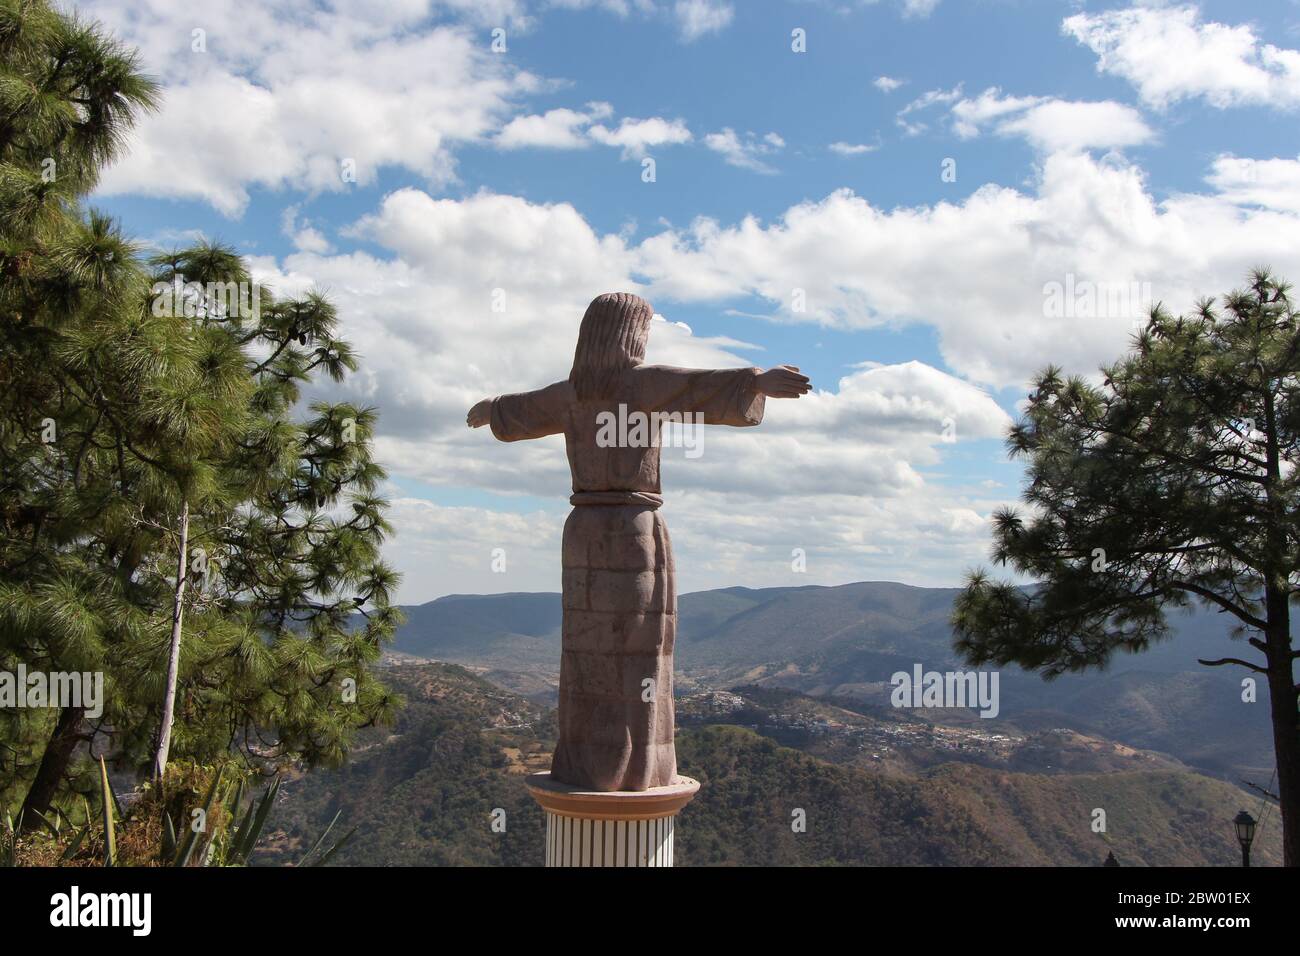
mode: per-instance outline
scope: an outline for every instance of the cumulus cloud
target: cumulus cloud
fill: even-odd
[[[377,452],[395,477],[435,488],[473,488],[546,505],[445,507],[396,490],[397,560],[409,577],[403,597],[424,599],[445,591],[554,588],[554,556],[570,479],[560,438],[504,445],[464,426],[465,410],[480,397],[542,386],[567,375],[579,319],[591,294],[618,288],[655,296],[655,288],[637,275],[646,269],[642,248],[617,235],[599,233],[569,204],[540,204],[488,192],[457,201],[406,188],[388,195],[376,210],[344,233],[382,248],[385,254],[297,252],[282,259],[254,258],[256,275],[285,294],[325,286],[339,307],[343,331],[362,356],[361,371],[343,387],[347,397],[382,409]],[[814,567],[794,584],[861,578],[852,562],[875,554],[881,576],[898,576],[924,564],[917,523],[935,530],[956,521],[977,549],[989,492],[931,483],[954,434],[958,441],[1000,437],[1008,418],[988,394],[950,374],[913,362],[894,365],[861,364],[797,402],[771,402],[762,430],[707,428],[699,458],[666,447],[664,469],[679,552],[694,588],[734,583],[738,557],[748,554],[767,568],[746,581],[781,583],[793,547],[807,548]],[[697,335],[675,317],[672,299],[666,299],[652,328],[648,361],[692,367],[734,367],[799,361],[799,355],[767,355],[741,340]],[[508,547],[517,578],[486,577],[490,547]],[[756,520],[776,509],[788,517]],[[892,559],[900,565],[891,575],[883,565]]]
[[[321,254],[330,253],[333,248],[330,242],[321,231],[312,225],[310,220],[299,216],[300,205],[296,204],[287,207],[283,210],[281,219],[282,233],[291,239],[296,249],[300,251]]]
[[[651,148],[664,145],[682,144],[691,141],[692,135],[682,119],[667,120],[658,116],[646,119],[624,118],[616,128],[611,129],[601,124],[594,125],[587,131],[591,139],[603,145],[620,148],[624,158],[641,158]]]
[[[1292,109],[1300,104],[1300,51],[1264,42],[1250,25],[1233,26],[1201,20],[1199,10],[1195,5],[1161,6],[1152,5],[1095,13],[1080,13],[1063,20],[1062,31],[1090,48],[1098,56],[1097,71],[1118,76],[1131,83],[1145,102],[1160,109],[1181,100],[1198,97],[1219,108],[1243,105],[1264,105]]]
[[[1053,100],[1031,108],[1021,115],[998,125],[998,132],[1003,135],[1021,135],[1040,151],[1050,152],[1134,146],[1149,142],[1154,135],[1138,113],[1130,107],[1112,101],[1086,102]]]
[[[1147,143],[1154,135],[1137,111],[1128,106],[1111,101],[1089,102],[1067,101],[1053,98],[1004,96],[998,88],[992,86],[976,98],[959,100],[951,108],[954,132],[963,139],[978,136],[984,126],[991,125],[999,135],[1024,137],[1036,148],[1045,152],[1074,151],[1093,148],[1119,148]]]
[[[335,192],[374,181],[380,167],[399,166],[436,187],[455,179],[454,146],[483,139],[514,111],[514,99],[539,87],[538,78],[509,65],[465,26],[428,21],[424,4],[380,4],[360,18],[322,8],[307,16],[290,0],[262,4],[235,0],[213,0],[200,16],[167,0],[109,0],[96,5],[93,13],[126,42],[141,49],[147,69],[165,81],[164,109],[140,122],[125,159],[105,172],[99,191],[108,195],[127,193],[208,201],[227,216],[242,215],[252,186]],[[509,18],[514,4],[499,4],[493,15]]]
[[[1300,214],[1300,157],[1293,159],[1278,158],[1261,160],[1224,155],[1216,158],[1207,180],[1227,200],[1231,202]]]
[[[168,85],[167,109],[140,128],[130,160],[110,172],[105,190],[201,199],[238,216],[256,185],[307,193],[345,188],[340,165],[349,158],[362,185],[386,165],[407,169],[422,186],[395,190],[348,228],[326,232],[304,214],[306,200],[285,207],[280,225],[296,251],[252,260],[256,275],[284,293],[327,288],[363,363],[344,393],[382,410],[378,454],[396,477],[397,562],[410,576],[403,598],[423,599],[448,590],[552,589],[569,477],[560,439],[504,445],[464,426],[465,410],[480,397],[543,385],[566,376],[579,318],[592,294],[610,290],[638,291],[659,305],[648,360],[700,368],[800,363],[800,354],[769,355],[741,337],[701,336],[679,320],[684,305],[757,313],[773,321],[855,330],[918,325],[933,329],[948,372],[916,362],[871,364],[868,355],[843,355],[844,373],[797,402],[772,402],[762,430],[709,428],[698,460],[665,449],[664,474],[683,590],[730,584],[830,583],[873,577],[951,584],[954,562],[978,563],[987,545],[987,514],[1015,492],[951,474],[953,445],[1001,437],[1008,417],[984,389],[1021,385],[1048,359],[1085,373],[1120,354],[1151,298],[1177,309],[1236,285],[1250,265],[1267,260],[1285,275],[1300,275],[1300,159],[1218,156],[1207,171],[1205,190],[1155,197],[1141,168],[1114,154],[1101,159],[1086,152],[1143,143],[1151,135],[1138,112],[1120,104],[931,89],[899,110],[898,123],[909,134],[946,115],[958,136],[1024,136],[1041,154],[1034,181],[1017,189],[989,184],[956,201],[886,209],[846,189],[794,205],[773,219],[700,220],[647,235],[596,230],[573,206],[484,192],[457,199],[437,198],[438,187],[454,180],[458,144],[561,149],[601,144],[631,157],[693,138],[683,119],[617,117],[607,103],[521,114],[519,101],[548,85],[489,52],[480,34],[440,19],[445,13],[517,31],[533,28],[531,8],[513,0],[380,4],[362,20],[293,3],[214,0],[204,18],[240,27],[207,35],[207,54],[191,51],[192,15],[159,0],[107,1],[93,12],[144,53]],[[1202,23],[1181,7],[1122,11],[1137,37],[1169,35],[1192,62],[1237,49],[1237,67],[1182,71],[1141,65],[1130,35],[1111,34],[1108,13],[1069,18],[1105,71],[1130,79],[1154,107],[1198,95],[1218,104],[1288,102],[1292,52],[1263,45],[1248,29]],[[548,4],[665,17],[693,9],[687,41],[726,26],[718,4],[651,5],[643,0],[553,0]],[[1109,288],[1143,284],[1126,308],[1048,313],[1045,288],[1067,281]],[[727,162],[764,173],[784,140],[723,128],[703,140]],[[403,489],[415,486],[481,493],[496,505],[443,504]],[[501,545],[511,553],[509,580],[487,573],[490,549]],[[791,549],[807,550],[808,575],[791,575]],[[841,141],[828,149],[852,157],[873,147]]]
[[[526,147],[560,149],[579,149],[590,145],[591,141],[584,131],[595,121],[608,118],[613,112],[612,106],[607,103],[593,103],[584,111],[561,108],[551,110],[546,113],[518,116],[505,125],[495,139],[496,144],[502,149],[517,149]]]
[[[1179,309],[1239,284],[1250,265],[1267,259],[1285,275],[1300,275],[1299,161],[1218,159],[1207,173],[1207,191],[1154,198],[1138,166],[1065,151],[1044,157],[1040,178],[1029,190],[986,186],[960,202],[885,210],[846,190],[793,206],[775,221],[698,222],[641,239],[595,230],[575,208],[485,192],[457,201],[403,188],[345,232],[385,252],[322,253],[308,248],[280,260],[254,260],[260,276],[286,292],[318,285],[333,290],[347,334],[362,355],[362,371],[347,385],[353,398],[382,408],[379,456],[403,480],[548,499],[546,534],[557,534],[569,477],[560,439],[502,445],[463,425],[465,410],[479,397],[544,385],[567,375],[577,323],[591,294],[622,288],[648,296],[662,314],[652,329],[649,361],[699,367],[800,364],[799,353],[770,355],[736,339],[697,336],[673,315],[681,303],[766,303],[768,319],[854,329],[921,323],[934,329],[949,373],[915,362],[878,366],[846,354],[859,365],[797,402],[771,402],[763,429],[708,429],[697,460],[666,448],[664,471],[675,538],[692,588],[735,583],[787,583],[791,548],[808,549],[811,575],[792,583],[829,583],[871,576],[950,583],[954,559],[977,564],[987,544],[986,516],[1015,489],[991,489],[946,473],[949,434],[960,443],[1001,437],[1007,417],[981,386],[1022,386],[1047,359],[1086,374],[1120,354],[1152,298]],[[1076,286],[1145,286],[1124,310],[1048,312],[1046,285],[1068,280]],[[431,537],[466,515],[452,511],[423,519]],[[497,539],[512,540],[513,517],[480,521]],[[509,586],[548,587],[553,566],[539,559],[537,575]],[[472,590],[502,590],[505,584],[484,574]],[[806,311],[790,307],[795,289],[805,293]]]
[[[889,93],[902,86],[905,81],[885,75],[876,78],[873,82],[873,86],[882,92]]]
[[[820,323],[851,330],[919,322],[936,329],[945,364],[970,380],[1004,387],[1024,384],[1047,357],[1084,373],[1120,354],[1150,303],[1145,295],[1127,293],[1135,286],[1175,308],[1234,287],[1253,264],[1268,260],[1285,275],[1300,275],[1300,216],[1241,204],[1238,196],[1196,193],[1154,198],[1139,167],[1116,159],[1065,152],[1048,155],[1030,192],[987,184],[960,202],[884,210],[846,189],[790,208],[777,220],[765,225],[751,216],[731,226],[703,218],[688,228],[646,238],[637,249],[652,291],[687,300],[722,300],[742,293],[767,300],[777,321]],[[1102,291],[1124,290],[1114,306],[1053,317],[1044,303],[1047,283],[1064,284],[1068,276]],[[792,309],[792,290],[802,290],[806,309]]]
[[[828,585],[864,580],[902,580],[916,585],[954,586],[950,568],[986,563],[989,533],[986,515],[1005,500],[986,490],[932,486],[906,497],[877,498],[865,493],[788,496],[770,503],[738,499],[728,492],[683,488],[681,478],[703,459],[690,462],[664,461],[666,501],[663,511],[672,534],[678,589],[685,592],[743,584],[750,587]],[[448,505],[398,492],[390,492],[390,518],[399,532],[386,554],[404,576],[399,600],[419,603],[446,593],[561,590],[559,552],[567,504],[515,511]],[[496,547],[505,551],[505,572],[490,573]],[[791,563],[796,548],[805,555],[804,571],[796,573]],[[496,454],[503,446],[493,446],[490,436],[484,436],[484,454]],[[563,447],[556,445],[551,454],[563,458]]]
[[[987,514],[997,500],[985,489],[950,487],[929,478],[941,464],[946,441],[1002,437],[1010,419],[987,394],[936,369],[912,362],[889,366],[869,365],[796,402],[770,402],[762,429],[707,428],[699,437],[698,457],[688,458],[666,438],[662,471],[682,590],[725,586],[741,579],[751,586],[840,582],[874,577],[949,584],[935,569],[957,557],[976,564],[987,547]],[[559,589],[556,560],[569,482],[562,441],[555,437],[531,443],[528,471],[514,476],[516,487],[553,500],[550,505],[520,513],[483,508],[445,507],[426,500],[398,496],[392,515],[402,540],[398,564],[407,576],[404,592],[424,597],[448,591]],[[497,471],[513,472],[513,446],[500,445],[483,433],[471,433],[457,451],[483,461],[480,483]],[[505,548],[509,583],[486,577],[493,548]],[[808,571],[792,577],[791,556],[796,547],[807,554]],[[441,440],[425,443],[441,457],[451,451]],[[651,338],[666,330],[657,323]]]

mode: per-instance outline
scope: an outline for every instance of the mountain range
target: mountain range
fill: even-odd
[[[832,587],[728,588],[680,595],[676,659],[678,694],[743,685],[791,689],[814,697],[854,704],[889,706],[891,674],[915,667],[942,671],[968,669],[954,656],[949,618],[957,589],[915,587],[891,582],[863,582]],[[1223,614],[1197,610],[1170,616],[1170,637],[1139,654],[1117,654],[1105,671],[1065,675],[1051,682],[1014,667],[1000,671],[1000,714],[988,722],[967,711],[945,711],[947,723],[974,721],[1028,731],[1063,728],[1168,755],[1197,770],[1223,779],[1267,784],[1273,767],[1266,697],[1244,703],[1240,668],[1205,668],[1196,660],[1228,655],[1231,626]],[[391,648],[403,656],[459,663],[497,684],[542,703],[553,703],[560,655],[562,612],[558,593],[507,593],[481,596],[457,595],[403,608],[408,618]]]
[[[1071,732],[1002,733],[933,724],[915,715],[863,705],[858,712],[790,690],[746,685],[734,691],[708,691],[681,697],[677,755],[681,771],[701,780],[701,794],[681,813],[676,847],[677,865],[1097,865],[1112,851],[1123,865],[1234,865],[1238,859],[1230,819],[1250,799],[1239,788],[1180,766],[1166,758]],[[387,665],[384,680],[407,699],[395,728],[367,730],[342,768],[289,774],[274,813],[270,837],[253,858],[261,866],[299,860],[334,816],[357,833],[336,858],[343,865],[541,865],[545,817],[522,786],[526,773],[547,768],[555,734],[554,711],[494,685],[464,668],[443,662]],[[1276,865],[1281,857],[1276,815],[1265,812],[1253,852],[1257,865]],[[1105,811],[1104,830],[1096,829],[1097,810]],[[797,813],[805,825],[800,831],[790,825]]]

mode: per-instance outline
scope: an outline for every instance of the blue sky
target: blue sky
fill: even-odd
[[[140,126],[132,154],[106,177],[96,201],[144,240],[170,246],[200,234],[230,241],[278,290],[328,289],[366,366],[339,394],[377,404],[398,532],[389,553],[406,575],[403,600],[426,600],[446,592],[556,589],[567,483],[561,445],[503,446],[463,428],[464,409],[477,397],[542,385],[565,373],[583,303],[617,286],[646,294],[666,321],[652,335],[652,359],[690,365],[799,364],[819,390],[747,434],[710,434],[704,464],[666,459],[665,480],[683,587],[831,583],[874,578],[951,585],[988,550],[987,515],[1016,497],[1020,468],[1005,461],[1000,441],[1031,372],[1052,360],[1084,373],[1117,356],[1145,303],[1055,318],[1043,310],[1044,284],[1072,280],[1111,290],[1135,284],[1176,307],[1229,288],[1257,260],[1300,276],[1300,6],[1293,2],[1150,4],[985,0],[842,2],[434,2],[398,0],[359,12],[304,3],[222,0],[193,15],[159,2],[82,5],[134,46],[166,87],[163,112]],[[502,316],[486,307],[495,288],[512,303]],[[512,556],[503,575],[489,568],[493,548]],[[791,570],[794,549],[808,553],[807,571]],[[346,159],[356,160],[355,183],[338,175]],[[806,52],[791,50],[794,29],[805,31]],[[505,52],[491,49],[495,28],[504,30]],[[792,307],[794,289],[806,292],[806,312]]]

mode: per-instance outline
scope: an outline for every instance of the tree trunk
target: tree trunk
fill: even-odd
[[[48,815],[51,806],[80,737],[80,730],[85,707],[67,707],[62,709],[23,804],[23,829],[28,830],[39,828],[41,824],[34,811]]]
[[[166,768],[173,724],[180,655],[185,591],[188,578],[188,537],[189,509],[188,500],[183,500],[181,512],[176,586],[174,590],[172,624],[164,704],[154,764],[153,775],[156,780],[161,780]]]
[[[1288,514],[1284,499],[1276,490],[1281,478],[1281,458],[1276,405],[1273,393],[1267,390],[1264,395],[1267,475],[1265,486],[1271,520],[1268,529],[1268,562],[1265,568],[1265,598],[1268,627],[1265,636],[1267,671],[1283,840],[1283,866],[1300,868],[1300,715],[1296,709],[1300,699],[1295,678],[1290,628],[1290,580],[1294,561],[1288,553]]]
[[[1298,697],[1294,674],[1288,615],[1283,614],[1286,630],[1273,623],[1267,636],[1268,678],[1271,714],[1283,835],[1284,866],[1300,867],[1300,716],[1297,711]]]

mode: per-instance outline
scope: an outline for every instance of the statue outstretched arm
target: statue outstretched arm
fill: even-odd
[[[705,424],[741,426],[756,425],[762,421],[766,398],[796,398],[811,390],[809,379],[792,366],[780,366],[764,371],[757,368],[725,369],[687,369],[662,366],[645,366],[634,370],[634,378],[639,394],[638,406],[649,411],[701,415]]]
[[[534,391],[503,395],[480,401],[471,408],[467,416],[467,425],[472,428],[490,425],[494,436],[501,441],[514,441],[538,438],[564,431],[565,411],[571,400],[571,387],[566,380]]]

